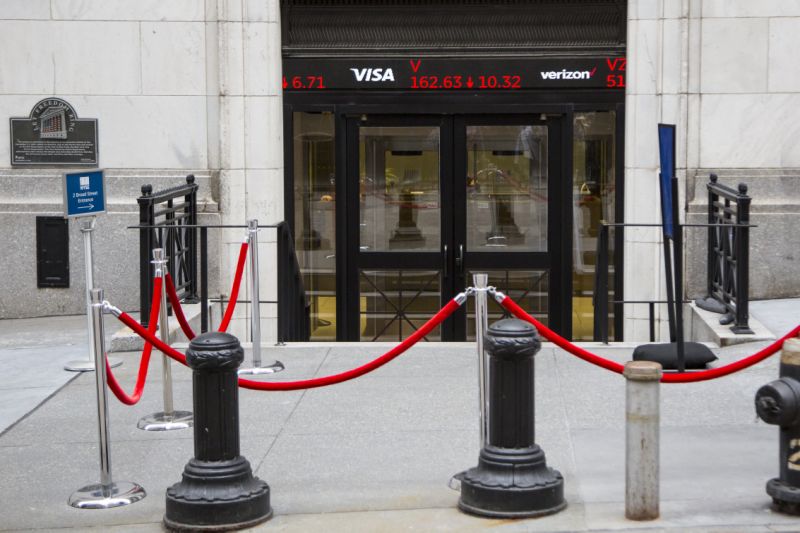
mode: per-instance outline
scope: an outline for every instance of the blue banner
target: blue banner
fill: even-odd
[[[673,238],[674,234],[673,228],[672,189],[671,181],[675,174],[675,125],[667,124],[658,124],[659,151],[660,159],[660,174],[659,178],[661,195],[662,215],[663,232],[666,237]]]

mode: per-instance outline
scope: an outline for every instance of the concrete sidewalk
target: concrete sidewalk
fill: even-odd
[[[578,360],[548,344],[537,357],[537,441],[547,454],[548,464],[563,473],[568,508],[557,515],[529,520],[485,520],[462,514],[456,508],[458,494],[447,487],[451,475],[477,464],[478,444],[476,355],[472,344],[422,343],[385,367],[351,382],[325,388],[281,393],[241,391],[242,452],[262,479],[271,485],[275,517],[256,530],[307,531],[461,531],[465,530],[540,531],[670,530],[691,531],[800,531],[800,519],[771,512],[764,484],[777,474],[778,430],[756,420],[752,402],[757,387],[777,377],[777,356],[736,375],[709,382],[662,386],[661,519],[646,524],[624,520],[624,378]],[[0,530],[46,530],[160,531],[166,487],[180,480],[183,467],[192,454],[192,431],[148,433],[135,429],[137,418],[161,409],[160,361],[154,358],[143,400],[130,408],[110,397],[111,455],[115,478],[140,483],[149,492],[146,499],[128,507],[102,511],[74,510],[65,503],[71,492],[99,478],[93,374],[67,375],[68,384],[0,436],[0,517]],[[280,359],[288,370],[270,379],[289,380],[325,375],[352,368],[386,351],[388,344],[338,344],[267,347],[263,357]],[[190,371],[174,365],[176,408],[191,409]],[[128,352],[116,373],[128,391],[132,388],[139,354]],[[716,350],[723,364],[752,353],[766,343],[750,343]],[[588,348],[622,362],[630,358],[631,346],[599,347]],[[37,372],[35,383],[52,374],[68,374],[55,367]],[[754,302],[753,312],[768,328],[772,324]],[[800,316],[798,306],[777,313],[775,317]],[[31,342],[43,339],[32,326]],[[3,344],[0,357],[14,350]]]

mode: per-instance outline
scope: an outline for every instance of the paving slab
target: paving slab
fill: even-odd
[[[240,390],[241,446],[257,474],[270,484],[275,517],[253,531],[541,531],[647,531],[728,532],[800,531],[800,519],[771,512],[764,484],[777,474],[778,430],[756,420],[752,402],[756,389],[778,375],[776,356],[745,371],[710,382],[662,386],[661,518],[647,523],[624,519],[624,378],[588,364],[546,343],[536,358],[536,441],[543,447],[549,465],[563,473],[568,507],[557,515],[527,520],[493,520],[466,515],[457,510],[458,493],[447,487],[451,475],[476,465],[479,452],[477,366],[473,343],[419,345],[372,374],[336,386],[283,393]],[[146,499],[128,507],[98,512],[68,508],[66,500],[75,489],[99,480],[94,374],[74,375],[49,366],[42,354],[29,357],[31,364],[0,383],[0,394],[11,391],[2,405],[47,392],[46,399],[0,436],[0,530],[160,532],[166,488],[179,480],[183,467],[192,454],[192,431],[143,433],[134,426],[139,417],[162,408],[159,355],[154,354],[143,399],[130,408],[109,397],[114,477],[141,483],[149,493]],[[392,343],[298,344],[263,347],[262,360],[281,359],[287,370],[258,380],[279,381],[318,377],[354,368],[385,352]],[[0,342],[0,358],[20,349],[59,353],[86,341],[81,316],[63,336],[58,351],[35,335],[36,323],[22,323],[15,335],[24,345]],[[173,364],[175,405],[191,409],[191,371]],[[138,369],[138,352],[119,354],[125,363],[114,372],[130,392]],[[721,365],[752,353],[769,343],[763,342],[716,349]],[[586,344],[589,350],[622,362],[629,360],[633,345]],[[0,332],[9,327],[0,321]]]

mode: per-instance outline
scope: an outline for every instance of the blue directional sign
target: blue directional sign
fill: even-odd
[[[73,217],[90,216],[105,212],[104,174],[102,169],[89,171],[66,173],[64,177],[64,198],[65,214],[67,218]]]

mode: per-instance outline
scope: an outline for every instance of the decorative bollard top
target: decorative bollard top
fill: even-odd
[[[227,333],[219,332],[209,332],[198,335],[192,340],[186,353],[187,363],[193,370],[225,371],[237,369],[244,360],[244,351],[237,337]]]
[[[487,330],[485,341],[486,350],[496,357],[506,358],[517,357],[531,357],[541,350],[541,342],[536,328],[529,323],[518,319],[504,319],[490,325]]]

